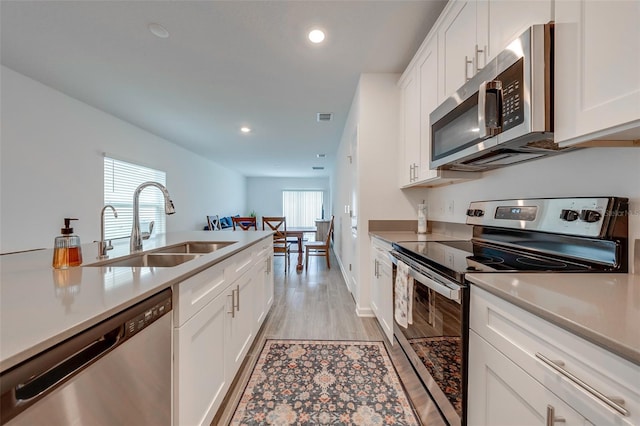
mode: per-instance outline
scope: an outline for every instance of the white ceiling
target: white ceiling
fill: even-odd
[[[34,79],[248,176],[312,177],[329,175],[360,73],[403,72],[447,1],[362,0],[358,1],[179,1],[1,1],[1,64]],[[312,45],[305,37],[312,26],[324,29],[328,36],[322,45]],[[169,31],[170,38],[157,38],[148,31],[149,23],[159,23]],[[333,122],[317,123],[317,112],[333,112]],[[243,135],[238,129],[243,125],[251,126],[253,132]],[[313,171],[311,166],[326,166],[325,171]],[[315,158],[320,152],[328,156],[324,159]]]

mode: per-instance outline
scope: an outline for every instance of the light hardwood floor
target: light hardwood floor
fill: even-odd
[[[331,269],[327,269],[325,260],[321,257],[311,257],[307,270],[296,274],[295,269],[284,275],[284,257],[275,257],[274,266],[274,302],[272,307],[221,407],[213,421],[211,426],[228,424],[241,397],[254,365],[266,339],[350,340],[384,341],[417,413],[424,425],[433,426],[444,425],[436,407],[420,385],[408,362],[403,357],[398,344],[391,346],[386,341],[375,318],[358,317],[355,313],[355,303],[345,284],[335,256],[331,253]]]

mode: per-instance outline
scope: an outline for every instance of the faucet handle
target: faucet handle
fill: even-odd
[[[106,244],[105,249],[106,251],[111,250],[114,248],[112,244],[112,240],[108,240]]]
[[[149,239],[153,231],[154,225],[154,221],[151,221],[149,224],[149,231],[147,232],[142,232],[141,235],[142,239],[145,240]]]

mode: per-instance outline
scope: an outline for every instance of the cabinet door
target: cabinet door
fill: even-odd
[[[385,248],[377,246],[376,240],[372,240],[371,256],[372,262],[372,276],[371,281],[372,285],[371,294],[371,307],[380,325],[391,344],[393,344],[393,322],[392,265],[388,257],[388,253],[390,247]]]
[[[415,68],[411,68],[406,75],[401,87],[401,134],[400,139],[402,146],[402,151],[399,169],[400,171],[400,186],[405,186],[410,184],[416,180],[418,163],[420,160],[420,103],[418,81]]]
[[[256,290],[256,285],[259,281],[256,276],[256,268],[254,267],[244,274],[228,288],[228,293],[232,294],[233,302],[233,315],[229,321],[230,326],[226,328],[227,334],[225,340],[227,347],[227,380],[231,382],[244,359],[253,340],[254,320],[254,314],[253,310],[254,306],[253,295]]]
[[[518,1],[504,0],[485,0],[477,2],[477,27],[476,34],[478,49],[475,59],[479,68],[483,67],[530,26],[536,24],[546,24],[552,20],[552,4],[550,0],[522,0]]]
[[[269,312],[274,300],[274,285],[273,262],[273,252],[271,252],[266,260],[265,280],[264,284],[265,310],[265,315]]]
[[[565,146],[608,135],[621,130],[635,121],[634,127],[640,126],[640,24],[640,1],[603,1],[583,0],[579,1],[557,1],[555,11],[555,138],[556,142],[566,142]]]
[[[257,331],[263,322],[266,315],[265,305],[266,305],[266,278],[267,271],[266,262],[266,258],[257,259],[254,268],[251,273],[254,274],[255,282],[253,285],[253,291],[252,295],[253,301],[253,311],[254,329]]]
[[[393,333],[393,289],[392,266],[387,259],[379,259],[378,271],[379,303],[379,314],[378,318],[386,336],[391,344],[394,344]]]
[[[371,282],[371,308],[375,316],[379,319],[379,314],[380,294],[378,274],[378,267],[377,250],[374,246],[371,250],[372,267]]]
[[[433,38],[426,46],[418,63],[418,67],[420,86],[420,156],[419,179],[422,181],[433,179],[438,176],[438,171],[430,169],[431,151],[431,123],[429,119],[429,114],[439,105],[438,92],[439,82],[438,65],[438,53],[437,38]]]
[[[590,423],[501,353],[471,330],[469,335],[468,424],[478,426],[511,426],[515,424],[522,426],[560,424],[564,426],[579,425],[584,426]],[[554,421],[548,417],[553,417]]]
[[[225,343],[225,332],[230,316],[227,312],[231,306],[231,300],[224,292],[210,302],[191,318],[181,327],[174,330],[174,425],[190,425],[209,424],[223,399],[229,383],[225,374],[227,345]]]
[[[256,278],[254,287],[254,291],[252,295],[254,304],[254,330],[257,332],[262,324],[273,302],[273,257],[270,253],[269,255],[257,260],[254,273]]]
[[[445,99],[450,96],[462,86],[475,72],[475,65],[474,61],[476,40],[476,1],[459,1],[454,4],[443,21],[438,33],[439,52],[442,72],[444,93],[442,93],[441,99]]]

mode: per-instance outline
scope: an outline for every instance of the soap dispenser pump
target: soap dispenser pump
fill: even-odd
[[[80,238],[76,235],[73,234],[73,230],[70,226],[71,220],[79,220],[74,218],[65,218],[64,221],[65,226],[61,230],[61,235],[55,238],[53,261],[52,266],[56,269],[66,269],[70,267],[82,265],[82,256]]]

